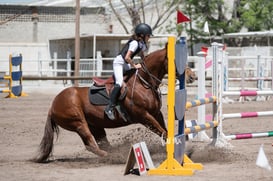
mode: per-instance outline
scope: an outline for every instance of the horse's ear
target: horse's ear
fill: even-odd
[[[168,41],[165,45],[165,49],[167,50],[168,45]]]

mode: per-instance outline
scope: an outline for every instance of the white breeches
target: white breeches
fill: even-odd
[[[118,55],[120,56],[118,56],[114,59],[113,66],[114,73],[115,79],[115,84],[121,85],[119,86],[122,87],[123,81],[123,72],[125,72],[129,70],[130,70],[131,67],[130,64],[127,64],[122,57],[123,56]]]

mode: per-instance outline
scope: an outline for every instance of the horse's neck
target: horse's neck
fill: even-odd
[[[154,88],[158,88],[160,83],[161,83],[161,81],[163,77],[158,77],[158,73],[154,71],[149,71],[153,69],[150,68],[148,66],[147,68],[145,64],[139,72],[139,81]]]
[[[146,69],[148,73],[149,74],[151,74],[151,76],[161,81],[166,73],[163,71],[165,70],[164,66],[161,65],[164,65],[159,63],[155,63],[151,65],[146,65],[146,66],[145,70]],[[149,78],[150,76],[148,74]]]
[[[162,49],[152,53],[145,57],[144,61],[143,61],[141,70],[138,71],[141,78],[148,82],[150,84],[154,87],[158,87],[161,82],[163,78],[166,73],[166,67],[165,69],[166,61],[166,49]]]
[[[150,57],[146,57],[150,59],[148,60],[144,60],[144,64],[149,73],[153,75],[153,77],[155,77],[159,80],[161,81],[167,72],[165,72],[166,70],[165,66],[167,58],[166,55],[166,49],[162,49],[157,51],[152,54],[150,54]]]

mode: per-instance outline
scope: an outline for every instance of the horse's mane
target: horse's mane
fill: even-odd
[[[168,43],[166,43],[164,48],[157,50],[154,51],[146,55],[144,58],[145,59],[156,53],[157,53],[165,49],[166,49],[166,53],[167,51],[167,49]]]
[[[164,47],[164,48],[157,50],[154,51],[146,55],[143,60],[144,66],[146,61],[147,64],[147,59],[148,61],[150,57],[159,55],[161,55],[157,53],[161,52],[167,48],[167,46]],[[134,75],[135,71],[136,73],[136,69],[131,69],[125,72],[126,75],[126,78],[123,80],[126,82],[128,82],[131,76]]]

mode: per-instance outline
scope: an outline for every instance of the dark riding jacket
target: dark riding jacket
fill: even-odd
[[[125,59],[125,57],[128,51],[130,42],[134,41],[132,40],[134,39],[130,39],[125,45],[122,50],[121,50],[119,54],[123,57],[124,61]],[[135,52],[133,52],[130,58],[132,59],[135,55],[136,55],[142,50],[142,46],[140,42],[138,41],[137,40],[138,44],[138,47]]]

